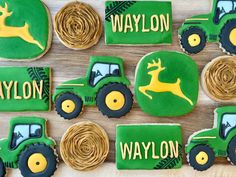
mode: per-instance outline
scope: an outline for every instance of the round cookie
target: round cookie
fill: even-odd
[[[221,56],[214,59],[206,65],[202,72],[201,79],[202,87],[206,94],[212,99],[216,101],[223,102],[231,102],[236,100],[236,57],[225,56]]]
[[[11,1],[5,0],[0,3],[0,27],[1,25],[0,34],[0,59],[11,60],[28,60],[26,61],[37,59],[43,56],[47,52],[51,45],[52,36],[51,23],[51,18],[50,13],[48,9],[44,3],[39,0],[33,0],[35,1],[27,0],[17,0]]]
[[[96,168],[104,162],[108,154],[109,150],[109,139],[104,129],[95,123],[88,121],[84,121],[86,122],[81,122],[73,125],[68,129],[61,139],[60,148],[62,158],[66,164],[76,170],[88,171]]]
[[[80,50],[89,48],[97,44],[101,36],[103,30],[102,27],[102,22],[100,17],[93,8],[89,5],[85,3],[77,2],[77,1],[68,4],[58,11],[55,17],[55,31],[57,35],[60,40],[66,47],[77,50]]]
[[[198,69],[196,63],[187,55],[181,53],[170,51],[160,51],[147,54],[141,59],[136,68],[135,81],[135,93],[136,99],[139,105],[144,112],[153,116],[162,116],[169,117],[185,115],[186,114],[193,110],[197,102],[199,85],[198,80]]]

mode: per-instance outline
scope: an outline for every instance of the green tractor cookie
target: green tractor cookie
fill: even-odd
[[[186,148],[187,159],[190,165],[195,169],[201,171],[206,170],[212,166],[214,162],[215,157],[226,157],[234,165],[236,165],[236,106],[226,106],[228,107],[223,107],[215,109],[215,116],[214,127],[211,129],[207,129],[194,133],[189,139]]]
[[[123,60],[117,57],[101,56],[96,56],[90,58],[90,64],[88,68],[86,76],[82,78],[79,78],[65,82],[61,84],[56,88],[56,92],[53,96],[57,113],[62,117],[66,119],[72,119],[78,117],[82,110],[83,106],[88,106],[97,105],[100,111],[105,115],[109,117],[116,118],[122,117],[129,112],[132,107],[133,101],[133,97],[131,92],[127,86],[130,86],[130,81],[126,77],[124,71],[123,64]]]
[[[206,42],[219,42],[222,49],[228,54],[236,54],[236,8],[235,10],[236,4],[236,0],[214,0],[213,5],[212,12],[208,14],[197,15],[185,20],[184,24],[180,28],[178,32],[180,39],[180,43],[185,52],[192,54],[196,54],[205,48]]]
[[[46,129],[46,120],[42,118],[34,117],[17,117],[10,120],[10,129],[9,134],[7,139],[0,139],[0,177],[4,177],[6,173],[6,168],[20,168],[21,174],[25,177],[40,177],[42,176],[49,177],[53,175],[57,167],[57,161],[58,163],[57,155],[55,149],[55,141],[47,136]]]

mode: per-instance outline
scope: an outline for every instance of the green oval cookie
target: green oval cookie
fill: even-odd
[[[147,54],[147,55],[142,58],[136,68],[135,87],[135,93],[136,99],[139,105],[144,112],[153,116],[163,116],[167,117],[178,116],[184,115],[192,111],[195,106],[197,102],[198,96],[199,84],[198,69],[196,63],[187,55],[181,53],[168,51],[160,51]]]

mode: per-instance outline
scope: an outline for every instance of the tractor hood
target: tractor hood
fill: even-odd
[[[9,148],[7,148],[8,144],[8,140],[6,139],[1,139],[0,142],[0,158],[3,158],[4,156],[7,152],[6,150]]]
[[[205,14],[201,15],[197,15],[193,16],[192,17],[185,20],[185,23],[189,23],[188,24],[192,23],[196,24],[194,23],[202,23],[204,21],[208,21],[209,17],[209,14]]]
[[[61,83],[62,84],[58,84],[60,85],[56,88],[62,88],[74,86],[82,86],[87,85],[87,81],[86,78],[79,78],[71,80]]]
[[[195,133],[191,136],[189,137],[187,146],[186,147],[186,153],[190,153],[188,152],[195,146],[199,144],[208,144],[210,140],[211,141],[216,139],[216,136],[218,132],[216,128],[212,128],[214,129],[206,129],[199,131]]]

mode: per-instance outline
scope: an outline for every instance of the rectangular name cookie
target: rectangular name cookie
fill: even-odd
[[[51,73],[51,69],[48,67],[0,67],[0,112],[5,112],[28,111],[50,111],[51,93],[51,78],[50,80]]]
[[[182,165],[182,139],[181,126],[178,124],[149,124],[133,125],[118,125],[116,131],[116,163],[117,169],[144,169],[148,170],[161,169],[167,169],[180,168]]]
[[[171,2],[167,1],[105,1],[105,43],[108,45],[147,45],[168,44],[172,44],[172,9]]]

